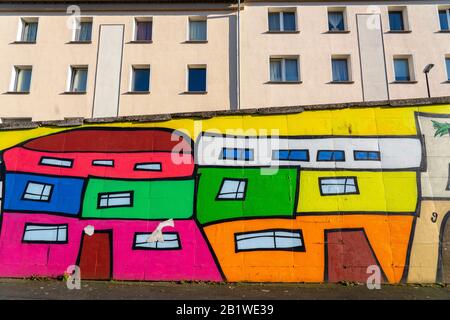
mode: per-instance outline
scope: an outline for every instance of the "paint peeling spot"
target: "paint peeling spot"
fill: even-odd
[[[84,230],[85,234],[89,235],[87,236],[91,236],[93,235],[95,230],[94,226],[90,225],[89,225],[85,227]]]

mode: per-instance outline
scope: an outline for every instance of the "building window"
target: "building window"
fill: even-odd
[[[89,42],[91,41],[92,33],[92,20],[81,20],[79,24],[75,31],[74,37],[74,41],[79,42]]]
[[[273,160],[294,161],[309,161],[309,151],[307,150],[274,150],[272,153],[272,158]]]
[[[201,93],[206,92],[206,66],[189,66],[188,69],[188,92],[199,92]]]
[[[22,196],[23,201],[24,200],[41,201],[45,202],[49,202],[51,197],[53,186],[54,185],[36,182],[35,182],[29,181]]]
[[[345,161],[345,152],[341,150],[319,150],[317,156],[317,161]]]
[[[160,163],[154,162],[156,163],[139,163],[135,164],[134,170],[137,171],[162,171],[161,163]]]
[[[234,160],[253,161],[254,159],[254,150],[252,149],[236,148],[223,148],[220,155],[220,159],[227,160]]]
[[[148,66],[133,66],[132,69],[132,82],[131,91],[134,92],[149,92],[150,90],[150,67]]]
[[[26,223],[25,227],[22,241],[32,243],[67,243],[67,236],[68,226],[67,224],[61,225],[52,225],[34,224],[30,224]]]
[[[148,18],[136,18],[135,21],[135,30],[134,37],[135,41],[142,42],[150,42],[152,39],[152,20]]]
[[[303,238],[301,230],[295,230],[281,229],[279,230],[263,230],[254,232],[238,233],[235,234],[236,252],[245,251],[269,250],[294,251],[305,252],[305,247],[303,242]]]
[[[410,69],[410,59],[406,58],[394,58],[394,63],[395,81],[401,81],[399,82],[407,81],[411,81],[412,79]]]
[[[344,31],[346,30],[345,19],[345,11],[341,9],[329,9],[328,14],[328,21],[329,31],[334,32]]]
[[[177,232],[163,232],[162,234],[164,241],[160,241],[148,242],[147,240],[151,235],[151,233],[135,233],[133,249],[154,250],[172,250],[181,249],[181,245],[179,235]]]
[[[42,157],[40,160],[39,164],[42,165],[52,166],[61,167],[71,168],[73,164],[73,160],[71,159],[56,158],[48,157]]]
[[[445,60],[447,75],[447,81],[450,81],[450,57],[447,57]]]
[[[359,192],[357,184],[356,177],[338,177],[340,178],[332,177],[327,178],[319,178],[319,183],[321,195],[330,195],[353,194],[359,194]]]
[[[133,205],[133,191],[126,191],[122,192],[102,193],[98,193],[98,208],[124,207],[132,207]]]
[[[269,31],[276,32],[288,32],[297,30],[296,25],[296,15],[295,11],[274,11],[268,13]]]
[[[380,161],[381,159],[381,155],[379,151],[361,151],[355,150],[354,153],[354,160],[358,160],[375,161]]]
[[[241,200],[245,199],[246,188],[247,184],[247,180],[243,179],[223,179],[219,192],[217,195],[216,199],[227,200]]]
[[[403,14],[404,14],[402,10],[391,10],[393,11],[389,11],[389,22],[390,30],[393,31],[405,31],[404,17]]]
[[[334,57],[336,58],[332,58],[332,81],[335,82],[348,82],[350,81],[349,70],[349,59],[347,58],[342,58]]]
[[[189,41],[206,41],[207,39],[207,22],[206,18],[200,18],[197,17],[193,18],[189,18]]]
[[[299,67],[298,58],[270,58],[270,82],[299,82]]]
[[[21,92],[26,93],[30,92],[31,79],[32,73],[32,67],[30,66],[15,66],[14,69],[13,90],[11,91],[17,92]]]
[[[92,163],[93,166],[99,166],[114,167],[114,160],[93,160]]]
[[[27,42],[32,43],[36,42],[37,33],[38,25],[38,19],[36,18],[22,18],[21,21],[21,29],[20,36],[19,40],[22,42]]]
[[[443,10],[439,10],[439,14],[440,28],[441,31],[449,31],[450,29],[450,9],[441,9]]]
[[[69,91],[72,92],[86,92],[87,82],[88,68],[85,66],[71,66],[70,69],[70,84]]]

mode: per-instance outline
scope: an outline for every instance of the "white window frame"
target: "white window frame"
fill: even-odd
[[[343,32],[347,32],[349,31],[348,26],[347,11],[346,7],[328,7],[327,10],[327,18],[326,20],[327,26],[326,30],[328,30],[328,32],[337,32],[335,33]],[[344,30],[329,30],[329,13],[331,12],[341,12],[343,16]]]
[[[72,35],[72,42],[83,42],[81,43],[87,42],[87,43],[92,41],[93,31],[93,17],[82,17],[75,21],[80,23],[90,22],[91,24],[91,39],[89,40],[79,40],[79,38],[77,40],[77,30],[79,29],[75,28],[77,27],[73,28]],[[80,28],[79,30],[81,30],[81,26],[80,24]],[[79,32],[78,35],[79,36]]]
[[[32,43],[37,42],[37,34],[39,27],[39,18],[37,17],[20,17],[19,19],[18,32],[17,31],[16,41],[19,42]],[[36,23],[38,24],[36,34],[36,38],[34,42],[29,42],[22,39],[24,39],[24,35],[25,23]]]
[[[24,229],[22,240],[22,242],[27,243],[68,243],[68,224],[59,224],[49,225],[51,224],[26,223]],[[27,234],[29,235],[38,233],[39,234],[40,232],[44,233],[47,231],[54,231],[54,237],[49,239],[48,236],[41,236],[41,238],[27,239]]]
[[[339,176],[333,177],[319,177],[319,187],[321,196],[327,196],[346,195],[350,195],[359,194],[359,190],[357,181],[357,177],[352,176],[348,176],[343,177]],[[329,186],[331,185],[344,186],[344,192],[325,192],[323,186]],[[355,191],[347,191],[347,187],[354,187]],[[347,182],[352,180],[353,184]]]
[[[352,66],[352,62],[351,55],[349,54],[339,54],[337,55],[332,55],[330,60],[331,74],[331,82],[336,83],[340,83],[340,82],[344,83],[349,82],[353,82]],[[347,60],[347,66],[348,80],[342,81],[334,81],[333,78],[333,60],[345,60],[343,59]]]
[[[68,75],[66,88],[66,92],[77,93],[86,93],[87,91],[88,78],[88,74],[89,70],[88,65],[70,65],[68,68]],[[86,84],[86,90],[84,91],[73,91],[74,71],[78,69],[84,69],[87,71]]]
[[[438,7],[437,15],[438,17],[438,29],[442,31],[450,31],[450,7]],[[448,27],[449,25],[449,29],[443,30],[442,30],[440,26],[440,22],[439,11],[444,11],[446,12]]]
[[[208,20],[207,16],[189,16],[187,20],[187,31],[186,38],[188,42],[207,42],[208,40]],[[206,34],[206,39],[202,40],[191,40],[190,37],[190,22],[193,21],[203,21],[205,22]]]
[[[271,229],[267,230],[263,230],[250,232],[238,233],[235,234],[235,252],[254,251],[295,251],[304,252],[305,249],[302,231],[299,229],[295,230],[285,229]],[[257,239],[265,239],[270,243],[270,246],[258,246]],[[277,243],[283,239],[290,239],[293,245],[284,245]],[[252,247],[248,247],[248,243],[256,242]],[[242,243],[247,243],[246,247],[242,247]]]
[[[134,16],[132,32],[133,32],[131,39],[132,38],[134,42],[153,42],[154,34],[154,21],[152,16],[138,16],[140,17],[135,17]],[[152,25],[151,38],[150,40],[137,40],[137,23],[140,22],[151,22]]]
[[[11,78],[9,91],[11,92],[22,93],[29,93],[31,90],[31,84],[33,71],[33,67],[30,65],[14,65],[12,69],[12,73]],[[19,70],[31,70],[30,86],[29,91],[19,91],[17,90]]]
[[[134,64],[136,65],[132,65],[130,71],[130,79],[129,92],[136,93],[150,93],[151,91],[151,73],[152,75],[151,66],[148,64]],[[146,91],[136,91],[134,90],[135,70],[145,70],[148,69],[149,71],[149,81],[148,90]]]
[[[446,72],[445,71],[447,78],[446,76],[447,80],[445,81],[450,82],[450,68],[447,68],[447,61],[450,61],[450,54],[448,55],[446,55],[444,61],[444,68]]]
[[[187,64],[186,75],[186,92],[191,93],[207,93],[208,91],[208,69],[206,64],[189,64],[188,66]],[[205,69],[205,91],[189,91],[189,70],[192,69]]]
[[[22,194],[21,200],[33,201],[46,202],[50,202],[54,186],[54,185],[47,183],[35,181],[28,181]],[[32,185],[37,185],[43,188],[40,194],[36,193],[31,193],[29,189]],[[38,197],[40,198],[35,198]]]
[[[135,233],[133,243],[133,249],[136,250],[178,250],[182,249],[181,244],[180,237],[178,232],[162,232],[162,234],[164,241],[159,241],[149,242],[145,241],[150,237],[152,233]],[[176,241],[176,245],[174,247],[173,245]],[[168,246],[169,243],[172,246]]]
[[[269,82],[274,83],[297,83],[302,82],[301,78],[300,57],[301,56],[295,55],[293,56],[270,56],[269,59]],[[286,80],[286,71],[285,60],[292,60],[294,59],[298,60],[297,61],[297,69],[298,79],[296,80]],[[270,75],[271,77],[270,69],[270,65],[272,61],[273,60],[281,60],[282,81],[272,80],[271,81]]]
[[[267,18],[267,30],[270,32],[288,32],[286,33],[293,32],[297,32],[299,28],[298,27],[298,17],[296,8],[270,8],[268,9]],[[293,30],[289,30],[285,31],[284,28],[284,13],[294,13],[295,21],[295,29]],[[271,14],[272,13],[278,13],[279,15],[279,19],[280,23],[279,28],[281,30],[270,30],[269,18],[269,14]]]
[[[416,80],[414,64],[414,58],[412,54],[405,54],[401,55],[394,55],[392,59],[393,81],[396,82],[415,82]],[[396,80],[395,65],[395,60],[397,60],[398,59],[404,59],[408,60],[408,64],[409,70],[410,80],[408,81]]]
[[[133,202],[134,192],[132,191],[121,191],[119,192],[109,192],[99,193],[98,196],[97,209],[119,208],[120,207],[133,207]],[[112,199],[129,199],[128,204],[118,204],[110,205],[109,202]],[[106,203],[107,204],[102,204],[102,203],[105,199]]]
[[[408,11],[407,6],[388,6],[387,10],[388,12],[388,22],[390,32],[391,30],[391,28],[389,18],[389,13],[393,11],[401,11],[402,13],[403,22],[404,30],[399,31],[393,30],[392,31],[395,32],[408,32],[411,30],[410,28],[408,16]]]

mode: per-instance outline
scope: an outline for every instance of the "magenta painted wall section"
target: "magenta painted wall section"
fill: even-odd
[[[195,220],[174,220],[174,227],[165,227],[164,232],[177,231],[179,235],[182,249],[174,250],[136,250],[132,248],[136,232],[145,232],[152,233],[161,221],[119,220],[85,220],[38,213],[34,214],[12,213],[6,212],[3,216],[0,245],[0,276],[5,277],[19,277],[42,276],[53,277],[62,276],[69,265],[75,265],[80,251],[81,240],[84,228],[89,225],[94,226],[95,231],[106,230],[112,230],[113,237],[112,258],[112,275],[115,280],[188,280],[219,281],[223,279],[210,249],[205,238],[197,226]],[[42,224],[68,224],[68,243],[56,244],[22,243],[25,226],[25,223]]]
[[[29,150],[22,147],[15,147],[4,152],[4,158],[7,171],[26,172],[32,172],[41,174],[58,175],[76,177],[86,177],[90,175],[100,177],[132,179],[159,179],[175,177],[183,177],[192,176],[194,169],[194,162],[192,154],[179,154],[168,152],[105,153],[91,152],[80,152],[72,153],[68,152],[60,153]],[[68,159],[72,160],[73,164],[71,168],[58,167],[40,164],[42,157]],[[133,170],[137,163],[161,163],[161,171],[153,171]],[[93,160],[114,160],[114,167],[92,165]]]

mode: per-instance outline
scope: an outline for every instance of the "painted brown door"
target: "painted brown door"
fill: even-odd
[[[83,233],[78,266],[80,267],[81,279],[90,280],[107,280],[111,279],[112,271],[112,260],[111,243],[112,233],[109,231],[97,231],[91,236]]]
[[[365,283],[370,275],[367,272],[367,267],[371,265],[379,265],[372,250],[364,232],[362,229],[343,229],[339,230],[325,230],[325,250],[326,255],[325,280],[330,282],[349,281],[360,282]],[[382,271],[380,267],[381,274],[383,279]]]
[[[450,218],[447,218],[443,227],[443,231],[441,247],[442,270],[442,282],[445,283],[450,283]]]

